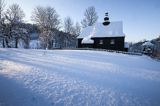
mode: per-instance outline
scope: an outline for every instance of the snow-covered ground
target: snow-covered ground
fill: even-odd
[[[160,62],[153,60],[146,56],[131,56],[123,54],[111,53],[99,51],[67,50],[55,50],[51,51],[35,50],[11,49],[0,49],[0,106],[65,106],[130,106],[160,106]]]

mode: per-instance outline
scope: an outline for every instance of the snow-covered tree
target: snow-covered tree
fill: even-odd
[[[2,19],[3,18],[3,14],[5,6],[5,0],[0,0],[0,19]]]
[[[4,29],[4,16],[3,18],[4,14],[3,16],[5,5],[5,0],[0,0],[0,43],[2,43],[3,47],[5,47],[4,40],[5,40]]]
[[[60,21],[59,16],[54,8],[50,7],[41,7],[39,6],[35,8],[32,15],[32,21],[34,22],[39,26],[41,34],[40,39],[43,43],[44,44],[44,48],[48,48],[49,46],[49,42],[50,44],[51,40],[53,40],[53,36],[55,35],[54,32],[55,31],[59,29],[60,27]]]
[[[98,16],[94,6],[90,6],[92,7],[88,7],[85,11],[84,16],[84,18],[81,22],[82,26],[85,27],[94,25],[97,21],[98,20]]]
[[[6,32],[7,37],[6,40],[7,38],[6,42],[8,48],[9,46],[17,48],[18,46],[18,40],[27,34],[25,33],[26,34],[22,34],[24,33],[23,31],[25,30],[21,30],[21,26],[23,22],[23,17],[24,19],[25,15],[23,11],[19,5],[17,4],[12,4],[12,6],[11,4],[5,13],[5,15],[6,21],[5,19],[6,24],[5,22],[6,26],[6,29],[5,29],[7,33]],[[11,40],[15,40],[14,41],[15,46],[12,45],[14,44],[11,44],[9,45],[10,42],[14,42]]]
[[[17,29],[12,31],[12,35],[15,35],[16,37],[15,41],[16,39],[15,43],[15,47],[18,48],[18,46],[21,42],[21,47],[25,48],[29,48],[29,35],[27,29],[21,28],[17,28]],[[22,44],[23,44],[23,45],[22,46]]]

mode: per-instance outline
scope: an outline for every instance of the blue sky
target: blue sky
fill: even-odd
[[[7,7],[8,6],[13,3],[16,3],[20,5],[24,11],[26,15],[25,21],[30,22],[30,17],[33,10],[36,6],[50,6],[54,7],[60,16],[62,20],[66,17],[69,16],[76,22],[76,21],[80,22],[82,20],[85,9],[90,6],[95,6],[96,10],[98,14],[99,18],[98,22],[102,22],[104,17],[104,13],[108,11],[110,17],[110,21],[123,21],[123,27],[124,32],[126,35],[126,41],[130,41],[134,42],[145,39],[149,40],[158,37],[160,34],[160,0],[6,0]]]

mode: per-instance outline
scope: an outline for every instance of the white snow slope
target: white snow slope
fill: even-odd
[[[11,49],[0,49],[0,106],[160,106],[160,62],[151,59],[151,58],[144,56],[131,56],[123,54],[110,53],[106,52],[98,51],[68,50],[55,50],[51,51],[35,50]]]

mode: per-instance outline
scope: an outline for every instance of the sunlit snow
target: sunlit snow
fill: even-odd
[[[134,56],[117,53],[111,53],[103,51],[73,50],[36,50],[14,49],[0,49],[0,106],[55,106],[121,106],[160,106],[160,62],[152,59],[146,56]]]

